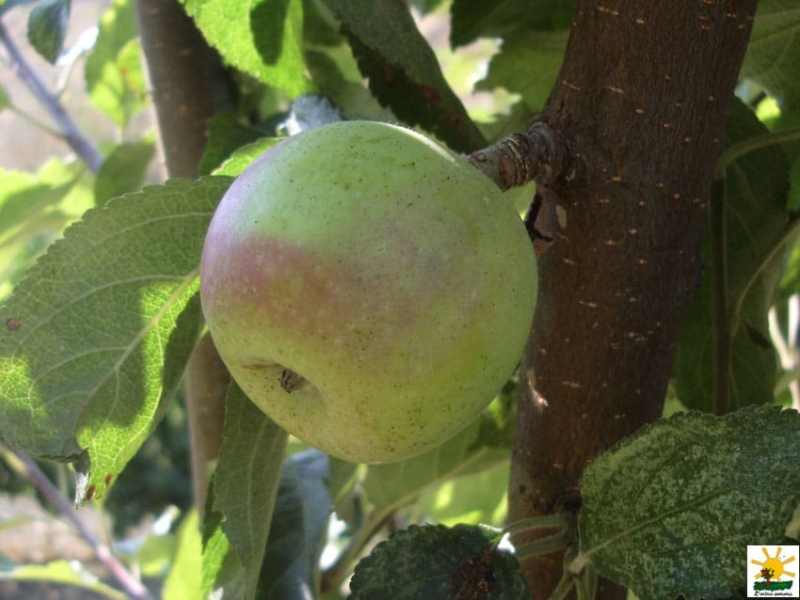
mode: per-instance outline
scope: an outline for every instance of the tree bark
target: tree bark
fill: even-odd
[[[136,11],[159,127],[161,145],[169,177],[196,178],[199,174],[199,164],[206,145],[208,121],[217,112],[231,108],[232,100],[228,77],[218,53],[210,47],[177,0],[137,0]],[[205,336],[191,356],[184,379],[186,383],[186,406],[191,444],[193,487],[196,505],[202,516],[209,475],[209,463],[216,459],[221,439],[224,413],[224,403],[230,378],[209,336]]]
[[[722,148],[728,102],[734,89],[755,13],[756,0],[698,0],[692,1],[578,0],[572,29],[559,79],[538,121],[558,131],[567,140],[580,166],[572,177],[540,190],[540,197],[557,204],[558,223],[553,246],[540,257],[540,297],[532,335],[523,360],[518,419],[509,492],[509,521],[579,508],[579,475],[590,458],[660,416],[681,323],[702,269],[699,256],[715,162]],[[554,554],[525,561],[523,566],[536,598],[547,598],[560,579],[562,556]],[[626,598],[624,589],[604,581],[599,598]]]

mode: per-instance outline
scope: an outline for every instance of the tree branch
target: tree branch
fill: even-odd
[[[27,477],[42,494],[74,527],[79,534],[93,549],[97,558],[103,563],[127,594],[137,599],[152,600],[152,596],[147,589],[113,554],[110,548],[94,535],[80,518],[72,505],[58,490],[32,459],[26,455],[18,452],[4,451],[4,456],[17,472]]]
[[[610,7],[595,0],[578,0],[564,62],[543,113],[537,119],[567,140],[571,155],[580,159],[575,178],[566,169],[557,180],[539,186],[556,204],[557,224],[551,248],[539,257],[540,291],[532,335],[524,356],[509,491],[509,521],[561,512],[577,495],[584,465],[600,452],[660,416],[683,318],[694,292],[702,263],[699,255],[707,219],[707,204],[725,129],[728,99],[732,97],[755,13],[756,0],[730,0],[724,3],[643,3],[636,0],[618,0]],[[523,567],[536,599],[547,598],[560,582],[563,557],[553,554],[525,560]],[[600,578],[597,597],[606,600],[625,598],[625,589]],[[547,179],[549,173],[533,165],[522,178]],[[512,539],[517,546],[536,540],[537,534],[522,534]]]
[[[87,166],[90,171],[96,174],[99,170],[103,159],[93,145],[80,131],[57,97],[49,92],[14,42],[0,19],[0,43],[6,47],[10,67],[43,106],[58,127],[60,136]]]
[[[143,49],[147,62],[159,126],[161,143],[169,176],[196,178],[199,173],[199,165],[207,140],[207,126],[212,114],[232,107],[228,77],[217,52],[210,48],[192,20],[176,0],[136,0],[136,10]],[[207,463],[216,458],[220,443],[225,400],[229,375],[209,338],[202,340],[190,359],[186,373],[186,404],[192,445],[193,483],[196,505],[202,515],[208,476]]]

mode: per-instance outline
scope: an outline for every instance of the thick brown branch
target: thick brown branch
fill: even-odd
[[[659,2],[578,0],[564,63],[540,121],[556,131],[582,159],[578,176],[569,181],[568,170],[557,181],[547,181],[540,153],[522,177],[542,178],[546,200],[557,203],[558,218],[551,248],[539,258],[540,292],[533,333],[523,361],[523,376],[509,490],[510,521],[559,512],[578,494],[581,472],[591,458],[660,415],[683,316],[694,291],[701,266],[699,252],[707,216],[707,203],[724,133],[728,99],[732,96],[755,12],[756,0],[729,0],[725,2]],[[524,568],[536,598],[547,598],[560,579],[562,557],[555,554],[526,561]],[[625,598],[625,590],[602,581],[599,599]]]

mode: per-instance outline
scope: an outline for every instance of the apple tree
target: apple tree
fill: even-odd
[[[800,20],[796,6],[784,0],[702,0],[646,3],[635,0],[373,0],[182,0],[113,0],[82,65],[91,103],[118,128],[118,140],[88,140],[55,95],[37,81],[0,20],[0,40],[11,64],[41,102],[77,161],[55,161],[35,174],[0,170],[0,299],[0,429],[7,457],[49,490],[33,459],[65,462],[73,468],[76,505],[100,503],[126,479],[126,469],[175,406],[185,406],[191,443],[194,507],[181,519],[161,598],[626,598],[629,590],[641,599],[742,597],[748,578],[743,566],[746,545],[795,544],[800,532],[800,398],[798,206],[800,202]],[[257,407],[232,378],[207,330],[200,298],[200,265],[206,233],[218,203],[254,159],[298,131],[339,120],[400,122],[447,146],[501,191],[496,202],[516,206],[538,260],[538,305],[518,337],[527,343],[514,372],[478,416],[425,452],[390,462],[350,463],[292,437]],[[62,59],[71,8],[69,0],[37,0],[29,12],[28,41],[47,61]],[[311,168],[334,178],[359,166],[346,149],[336,144],[305,157]],[[164,181],[152,181],[153,140],[135,126],[135,117],[151,103],[156,115]],[[133,598],[155,595],[97,541],[118,587]],[[374,371],[357,388],[374,391],[371,409],[380,414],[393,401]],[[386,432],[336,423],[338,439],[381,439]],[[456,284],[469,296],[481,274],[461,273]],[[389,236],[402,213],[363,235]],[[424,26],[432,20],[450,25],[445,41]],[[294,392],[296,373],[281,371],[280,388]],[[490,345],[505,350],[511,337],[498,328]],[[27,2],[4,0],[0,19]],[[5,90],[0,89],[0,108],[18,110]],[[439,354],[470,354],[464,347],[436,347]],[[500,281],[493,293],[505,299],[509,290]],[[477,77],[475,51],[487,57]],[[81,513],[61,508],[79,526]],[[475,315],[461,327],[482,327]],[[9,575],[33,572],[19,564]]]

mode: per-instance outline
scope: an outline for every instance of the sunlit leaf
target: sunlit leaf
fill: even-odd
[[[88,212],[82,221],[70,227],[29,272],[0,311],[0,395],[4,400],[0,414],[0,433],[8,444],[35,456],[80,461],[79,499],[102,495],[158,421],[165,402],[176,389],[202,322],[197,294],[199,261],[205,232],[215,206],[231,181],[227,178],[210,178],[197,182],[178,180],[118,199]]]
[[[301,0],[183,0],[184,5],[210,44],[219,50],[223,57],[235,67],[278,89],[293,98],[312,91],[315,87],[306,75],[303,58],[303,4]]]
[[[131,0],[114,0],[110,7],[101,16],[98,36],[94,47],[85,64],[85,77],[91,101],[122,128],[146,105],[147,97],[141,65],[137,25]]]
[[[543,32],[535,31],[523,31],[506,37],[499,53],[492,58],[487,76],[476,84],[477,90],[490,90],[500,87],[520,94],[531,111],[541,110],[555,82],[562,63],[568,35],[566,31]]]
[[[202,554],[202,544],[199,521],[197,511],[193,510],[185,516],[178,530],[176,551],[172,559],[172,565],[166,579],[162,593],[162,600],[195,600],[201,596]]]
[[[69,586],[94,593],[99,597],[106,598],[110,600],[127,600],[129,596],[100,581],[83,566],[73,561],[60,560],[44,564],[14,565],[4,561],[0,563],[0,580],[46,582]]]
[[[661,600],[683,594],[689,600],[730,598],[734,591],[745,586],[744,552],[747,545],[781,543],[785,528],[800,500],[800,415],[795,411],[782,411],[774,406],[750,407],[723,417],[694,412],[681,413],[646,427],[588,464],[581,480],[580,554],[571,568],[577,570],[590,561],[601,574],[630,587],[640,600]]]

